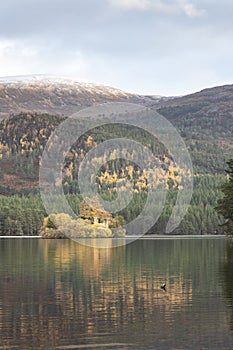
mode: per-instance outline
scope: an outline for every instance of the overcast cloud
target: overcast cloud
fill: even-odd
[[[213,0],[99,0],[9,0],[0,2],[0,76],[35,74],[52,74],[73,77],[77,79],[103,83],[132,92],[149,94],[178,95],[196,91],[206,87],[229,83],[233,83],[233,26],[232,22],[233,4],[230,0],[217,1]]]

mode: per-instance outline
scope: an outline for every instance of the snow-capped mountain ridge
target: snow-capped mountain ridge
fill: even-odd
[[[36,87],[34,86],[41,87],[45,87],[49,88],[61,86],[64,88],[74,88],[81,92],[84,90],[88,92],[93,93],[99,92],[107,94],[107,93],[112,94],[118,96],[133,96],[133,94],[125,92],[119,89],[114,88],[109,86],[97,83],[94,83],[86,81],[78,81],[74,79],[66,77],[60,77],[49,75],[30,75],[26,76],[18,76],[4,77],[0,77],[0,84],[4,84],[6,86],[15,86],[19,88],[30,87],[28,86]]]
[[[82,81],[80,82],[71,78],[43,75],[32,75],[28,76],[20,76],[4,77],[0,78],[0,120],[10,114],[17,114],[21,112],[32,112],[45,113],[68,116],[83,108],[96,104],[111,102],[126,102],[137,103],[147,105],[153,104],[161,98],[155,97],[142,96],[129,93],[123,91],[109,86]]]

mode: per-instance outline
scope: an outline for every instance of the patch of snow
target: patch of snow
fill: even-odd
[[[26,76],[20,76],[0,77],[0,84],[8,85],[12,86],[13,85],[17,85],[21,87],[35,86],[40,87],[52,88],[56,86],[59,87],[59,86],[63,87],[72,88],[77,91],[78,89],[81,93],[84,92],[88,92],[92,94],[97,94],[95,93],[106,95],[110,95],[126,97],[133,95],[124,91],[107,86],[100,84],[90,83],[92,82],[78,81],[70,78],[45,75],[28,75]]]

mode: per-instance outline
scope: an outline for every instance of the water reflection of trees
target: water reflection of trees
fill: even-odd
[[[123,342],[127,342],[131,331],[136,336],[141,337],[145,334],[158,334],[162,331],[165,338],[169,336],[173,324],[184,306],[191,305],[193,301],[193,288],[206,279],[204,266],[211,261],[211,257],[215,259],[211,246],[199,244],[199,249],[195,248],[195,242],[163,241],[156,242],[142,241],[129,245],[111,249],[111,239],[109,249],[95,249],[79,245],[71,241],[42,241],[17,241],[5,243],[0,254],[1,263],[0,268],[1,279],[0,292],[0,332],[4,345],[17,344],[18,339],[22,339],[26,343],[30,342],[34,347],[61,344],[66,344],[68,338],[70,343],[81,344],[90,341],[97,341],[95,334],[111,333],[111,340],[115,337],[117,342],[120,334]],[[168,290],[166,294],[160,289],[160,285],[163,281],[167,282]],[[195,264],[198,260],[201,264],[200,269],[196,269]]]
[[[228,304],[231,308],[231,311],[230,326],[233,331],[233,241],[232,241],[227,244],[226,253],[226,257],[223,265],[221,269],[221,275],[222,273],[224,279],[223,284],[224,294],[227,300]]]

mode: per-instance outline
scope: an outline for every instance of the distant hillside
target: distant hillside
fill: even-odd
[[[192,157],[195,173],[199,174],[208,173],[223,173],[226,160],[233,156],[233,85],[218,87],[204,90],[197,93],[181,97],[167,98],[133,95],[114,88],[88,83],[79,83],[71,80],[37,77],[0,79],[0,116],[5,117],[5,122],[0,124],[0,153],[5,152],[4,147],[8,149],[8,158],[12,152],[22,151],[22,143],[24,146],[28,136],[36,149],[42,150],[51,132],[58,124],[62,118],[75,112],[84,107],[95,104],[113,101],[121,101],[138,103],[146,105],[155,109],[168,119],[179,131],[186,143]],[[43,137],[35,135],[41,128],[45,129]],[[15,117],[7,118],[10,113],[16,113]],[[34,148],[33,153],[39,154]],[[5,165],[3,169],[9,169]]]
[[[43,114],[22,113],[16,116],[11,116],[4,119],[0,124],[0,169],[1,187],[7,189],[13,189],[32,188],[38,185],[38,181],[39,161],[49,137],[54,130],[64,118]],[[127,128],[127,130],[122,130],[118,125],[112,126],[100,127],[92,131],[92,134],[84,135],[73,145],[67,156],[64,166],[64,176],[69,181],[77,180],[79,165],[87,153],[99,143],[107,139],[126,136],[144,144],[149,144],[150,149],[157,155],[159,161],[163,162],[166,156],[166,162],[160,175],[162,181],[166,175],[169,181],[169,172],[172,177],[176,169],[172,160],[164,146],[154,139],[146,132],[137,128]],[[142,178],[141,173],[137,167],[133,167],[129,162],[122,160],[117,161],[118,167],[114,164],[104,164],[102,171],[104,178],[100,182],[107,188],[110,181],[115,182],[118,176],[121,182],[123,178],[128,178],[133,176],[133,169],[138,173],[137,177],[141,179],[138,184],[134,181],[138,187],[147,180]],[[173,169],[168,170],[169,166]],[[150,161],[148,158],[148,166]],[[156,176],[159,176],[157,171]]]
[[[11,114],[17,114],[24,112],[46,113],[56,115],[68,116],[76,112],[82,108],[97,104],[109,102],[125,102],[140,103],[149,105],[156,102],[159,98],[155,96],[153,97],[136,95],[124,92],[118,89],[98,84],[76,82],[70,79],[61,79],[52,77],[34,76],[35,77],[18,78],[20,77],[0,79],[0,120]]]
[[[169,120],[178,128],[190,151],[196,172],[202,172],[204,171],[214,173],[222,172],[225,166],[226,160],[233,156],[233,85],[227,85],[203,90],[197,93],[164,101],[160,100],[153,107]]]

